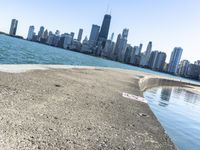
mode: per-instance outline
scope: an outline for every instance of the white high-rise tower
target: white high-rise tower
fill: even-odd
[[[30,26],[29,29],[28,33],[27,40],[32,40],[35,33],[34,34],[35,27],[34,26]]]

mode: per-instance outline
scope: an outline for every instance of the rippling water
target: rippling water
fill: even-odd
[[[154,88],[145,92],[144,96],[147,99],[150,106],[154,113],[165,129],[167,133],[171,138],[179,149],[182,150],[200,150],[200,95],[186,90],[181,88],[161,87],[163,88]]]
[[[112,61],[107,60],[75,52],[45,45],[43,44],[36,43],[27,41],[2,35],[0,35],[0,64],[60,64],[71,65],[92,66],[109,67],[122,68],[135,70],[144,71],[144,69],[131,66]]]
[[[156,72],[150,70],[132,66],[112,61],[87,55],[58,48],[52,47],[42,44],[27,41],[3,35],[0,35],[0,64],[51,64],[70,65],[91,66],[119,68],[134,70],[140,71],[153,74],[169,77],[180,80],[183,80],[188,82],[192,82],[198,84],[200,84],[200,82],[196,82],[192,80],[188,80],[183,78],[177,77],[162,73]]]

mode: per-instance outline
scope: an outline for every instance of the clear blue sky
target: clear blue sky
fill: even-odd
[[[106,12],[108,4],[110,5],[112,17],[110,33],[114,32],[116,38],[118,33],[122,32],[123,28],[128,28],[130,29],[128,42],[133,45],[138,45],[142,42],[144,45],[143,52],[146,48],[148,41],[153,41],[153,49],[166,52],[169,60],[170,54],[175,46],[180,46],[185,50],[181,59],[188,59],[192,62],[200,58],[200,0],[1,0],[0,9],[1,10],[0,17],[0,31],[8,32],[10,27],[11,18],[17,18],[19,22],[17,34],[26,37],[30,25],[35,25],[37,32],[41,25],[45,26],[48,29],[54,31],[58,29],[62,32],[73,32],[77,33],[79,28],[84,28],[84,36],[89,35],[92,24],[96,24],[101,25],[103,17]]]

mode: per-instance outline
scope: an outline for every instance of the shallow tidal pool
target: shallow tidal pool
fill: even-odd
[[[153,112],[164,128],[166,132],[172,140],[179,150],[200,150],[200,94],[192,92],[182,88],[172,87],[158,87],[160,88],[155,88],[148,90],[144,93],[144,96]]]

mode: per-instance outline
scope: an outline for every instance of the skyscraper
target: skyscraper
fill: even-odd
[[[166,58],[166,53],[162,52],[158,52],[158,54],[155,60],[155,63],[152,69],[155,70],[159,71],[163,71],[164,66]]]
[[[90,48],[94,48],[96,46],[99,34],[100,26],[96,25],[92,25],[92,27],[89,40],[89,44]]]
[[[119,47],[121,36],[121,34],[118,34],[117,40],[115,46],[115,47],[112,54],[112,59],[115,60],[116,60],[119,52],[118,46]]]
[[[111,15],[106,14],[104,17],[103,21],[99,35],[99,37],[98,41],[100,42],[100,47],[101,45],[103,49],[105,46],[106,41],[108,37],[109,30],[111,21]]]
[[[168,72],[172,74],[176,74],[177,72],[178,66],[180,62],[183,50],[183,49],[179,47],[175,47],[171,54],[169,65],[168,70]]]
[[[148,62],[148,67],[152,69],[154,69],[156,65],[156,60],[158,56],[159,52],[160,51],[152,51],[150,57],[149,61]]]
[[[47,28],[42,35],[42,38],[41,36],[39,41],[42,43],[46,43],[48,39],[49,35],[47,34],[49,34]]]
[[[114,33],[112,33],[110,39],[107,40],[104,48],[101,54],[101,57],[104,57],[111,58],[114,47],[114,43],[115,45],[114,41],[113,43]]]
[[[148,65],[149,60],[151,55],[152,48],[152,44],[151,40],[148,44],[146,51],[142,54],[140,64],[140,66],[147,67]]]
[[[58,30],[56,30],[55,34],[56,36],[60,36],[60,31]]]
[[[133,49],[132,54],[131,52],[130,64],[137,65],[139,65],[139,61],[138,63],[140,56],[140,47],[138,46],[134,46]]]
[[[54,35],[52,31],[49,31],[49,35],[47,40],[47,44],[52,45],[54,39]]]
[[[148,44],[147,48],[145,52],[145,55],[149,57],[150,57],[152,49],[152,43],[151,40]]]
[[[53,37],[53,41],[52,45],[54,46],[58,46],[60,38],[60,31],[58,30],[56,30],[54,36]]]
[[[13,36],[15,36],[17,31],[18,21],[19,20],[13,19],[12,18],[10,30],[9,34]]]
[[[61,33],[60,39],[58,43],[58,47],[63,48],[64,44],[65,36],[68,34],[66,33],[62,34]]]
[[[112,42],[114,38],[114,33],[112,33],[110,39]]]
[[[124,56],[126,51],[127,46],[127,42],[129,29],[125,28],[122,33],[122,35],[119,40],[118,43],[119,41],[118,45],[117,43],[115,48],[118,56],[117,55],[117,60],[121,62],[125,61],[124,60]]]
[[[122,37],[123,39],[127,40],[128,38],[129,29],[125,28],[124,30],[123,28]]]
[[[139,47],[140,49],[140,53],[141,53],[143,46],[142,42]]]
[[[76,33],[72,32],[70,34],[72,37],[72,41],[74,38],[75,34]]]
[[[195,64],[189,64],[189,65],[187,69],[187,74],[186,72],[187,76],[187,77],[198,80],[200,75],[200,66]]]
[[[43,36],[44,32],[44,28],[45,27],[41,26],[39,31],[38,34],[38,41],[40,41]]]
[[[32,40],[35,33],[34,32],[34,28],[35,30],[34,26],[30,26],[29,29],[28,33],[27,40]]]
[[[182,60],[180,63],[179,67],[178,72],[179,75],[185,77],[189,66],[190,64],[191,63],[187,60]]]
[[[83,53],[90,54],[94,53],[93,49],[89,46],[89,42],[87,36],[86,36],[82,43],[81,53],[82,52]]]
[[[64,46],[62,46],[66,49],[70,48],[69,47],[72,43],[73,38],[71,34],[67,34],[65,35]]]
[[[197,60],[197,62],[196,60],[194,64],[196,65],[200,65],[200,60]]]
[[[127,45],[126,51],[124,57],[124,62],[128,64],[130,63],[132,51],[133,51],[133,47],[131,45]]]
[[[83,29],[79,29],[78,38],[76,39],[80,42],[81,42],[83,33]]]
[[[151,54],[148,64],[148,67],[154,70],[159,71],[163,71],[164,66],[166,58],[166,53],[157,51],[152,51]]]
[[[43,37],[46,41],[48,39],[49,33],[47,29],[46,29],[43,35]]]

